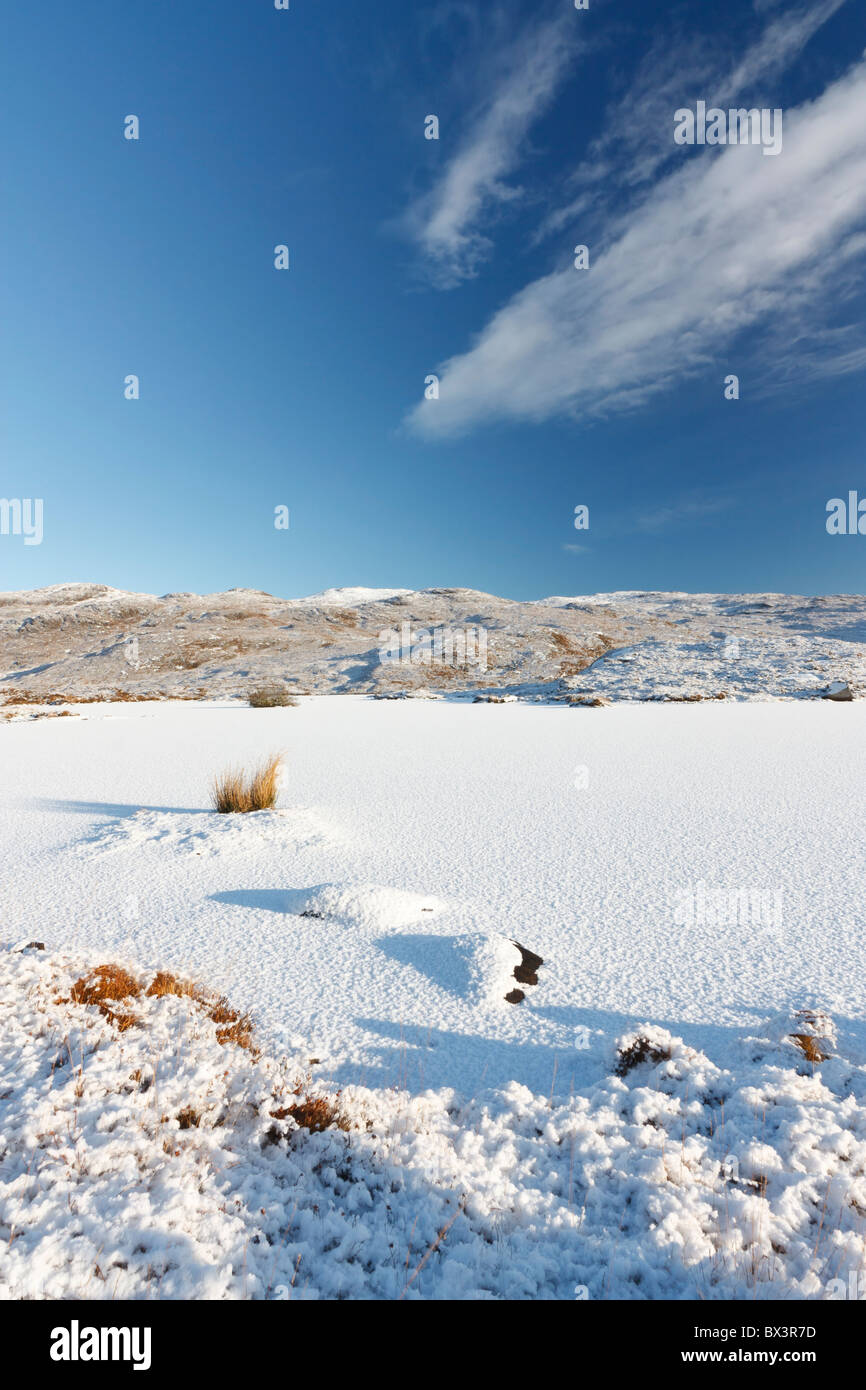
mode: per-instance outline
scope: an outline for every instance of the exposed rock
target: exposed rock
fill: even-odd
[[[844,702],[853,701],[854,697],[850,687],[847,682],[838,680],[832,681],[823,693],[821,697],[830,700]]]
[[[544,963],[542,957],[522,946],[518,941],[513,942],[521,955],[521,961],[513,970],[514,977],[520,984],[536,985],[538,981],[537,970]]]

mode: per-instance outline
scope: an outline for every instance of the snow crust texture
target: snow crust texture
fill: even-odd
[[[68,1002],[75,981],[99,962],[94,956],[4,948],[0,963],[0,1296],[8,1298],[390,1299],[839,1298],[862,1267],[866,1185],[866,1069],[835,1052],[832,1020],[813,1014],[771,1019],[738,1040],[736,1067],[720,1067],[664,1029],[647,1025],[616,1040],[599,1081],[565,1100],[552,1102],[516,1082],[471,1100],[446,1090],[421,1094],[350,1086],[335,1098],[344,1127],[312,1132],[285,1113],[298,1094],[325,1093],[308,1080],[304,1056],[278,1058],[217,1041],[216,1028],[191,998],[135,998],[136,1024],[122,1032],[94,1006]],[[793,1035],[812,1038],[825,1060],[810,1063]]]

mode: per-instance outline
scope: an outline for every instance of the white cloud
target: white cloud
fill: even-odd
[[[767,87],[799,54],[812,37],[842,6],[847,0],[813,0],[770,21],[740,59],[732,59],[726,51],[705,35],[691,35],[687,41],[672,42],[669,34],[655,42],[640,65],[629,89],[607,115],[604,131],[590,146],[589,154],[567,184],[575,191],[565,206],[552,210],[540,225],[536,240],[561,231],[598,203],[609,201],[614,191],[640,189],[656,177],[679,153],[670,136],[673,111],[703,98],[709,107],[727,107],[760,88],[764,95],[749,104],[778,106]]]
[[[412,427],[430,436],[464,430],[487,419],[541,420],[562,414],[589,415],[633,407],[707,369],[739,332],[765,326],[793,341],[807,326],[824,327],[820,310],[835,291],[834,276],[862,254],[861,233],[866,225],[866,64],[860,63],[815,101],[784,113],[784,149],[778,158],[766,159],[757,145],[684,152],[685,166],[658,182],[650,195],[621,221],[615,238],[586,271],[561,269],[528,285],[496,314],[470,350],[447,361],[440,371],[440,399],[422,402],[409,414]],[[765,358],[757,366],[762,375],[774,373],[779,363]]]
[[[734,96],[757,81],[774,77],[786,67],[812,37],[844,4],[846,0],[819,0],[795,11],[788,11],[770,23],[760,38],[724,82],[725,93],[730,88]]]
[[[475,275],[491,249],[491,241],[480,229],[482,219],[489,218],[494,207],[519,197],[521,190],[506,185],[503,180],[519,164],[526,136],[532,124],[552,102],[574,50],[574,15],[561,10],[559,17],[522,34],[501,57],[498,77],[489,96],[469,122],[468,131],[435,186],[412,205],[402,219],[402,229],[414,240],[425,259],[428,276],[442,288],[450,288]],[[441,133],[442,141],[454,137],[446,126]]]
[[[728,509],[732,505],[729,498],[702,498],[686,497],[660,506],[637,517],[633,527],[635,531],[654,532],[685,523],[690,524]]]

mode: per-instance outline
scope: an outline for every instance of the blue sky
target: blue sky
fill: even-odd
[[[863,591],[866,536],[828,536],[826,501],[866,487],[866,341],[862,279],[866,235],[866,12],[852,0],[733,0],[724,6],[609,0],[504,3],[293,0],[287,13],[266,0],[152,1],[140,6],[50,1],[6,14],[0,83],[4,154],[0,323],[0,497],[44,499],[43,543],[0,534],[0,589],[87,579],[154,592],[252,586],[290,597],[337,585],[463,585],[521,598],[620,589]],[[697,105],[782,109],[783,150],[768,158],[759,146],[677,146],[673,113]],[[274,269],[274,246],[289,245],[291,270]],[[575,244],[590,247],[589,270],[573,268]],[[123,139],[126,115],[140,117],[140,140]],[[574,531],[575,505],[589,506],[589,530]],[[723,398],[727,374],[739,375],[740,399]],[[440,376],[439,400],[423,399],[428,374]],[[140,377],[140,400],[124,399],[127,375]],[[274,529],[276,506],[290,508],[290,530]],[[423,138],[427,115],[439,116],[439,140]]]

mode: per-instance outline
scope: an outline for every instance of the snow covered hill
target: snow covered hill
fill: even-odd
[[[591,700],[818,698],[835,681],[849,686],[855,698],[866,691],[866,599],[860,596],[712,595],[626,592],[516,602],[469,589],[330,589],[307,598],[281,599],[257,590],[235,589],[220,594],[136,594],[89,582],[0,595],[0,700],[86,699],[119,693],[136,698],[241,696],[265,682],[300,692],[392,695],[437,692],[452,695],[512,693],[529,699]]]

